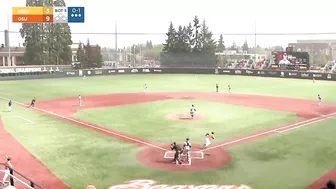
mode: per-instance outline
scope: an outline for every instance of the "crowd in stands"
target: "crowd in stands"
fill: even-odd
[[[330,61],[324,66],[323,71],[325,72],[336,73],[336,60],[332,61]]]
[[[247,60],[241,59],[243,60],[231,60],[227,61],[224,67],[224,68],[235,69],[254,69],[258,70],[265,69],[269,69],[271,65],[270,61],[266,59],[262,59],[256,62],[255,62],[252,60]],[[320,66],[310,66],[309,70],[316,72],[323,72],[336,73],[336,60],[328,62],[322,69]]]
[[[233,60],[227,61],[226,65],[225,63],[225,68],[234,69],[264,69],[268,67],[270,63],[269,60],[264,59],[258,60],[260,61],[255,62],[252,60],[247,60],[241,59],[243,60]]]

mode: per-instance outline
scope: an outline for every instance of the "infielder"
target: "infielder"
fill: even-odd
[[[322,101],[322,99],[319,93],[318,96],[318,105],[320,105]]]
[[[82,98],[80,94],[78,97],[79,102],[79,106],[82,106]]]
[[[8,112],[11,112],[12,108],[12,101],[10,100],[8,104]]]
[[[10,161],[11,159],[10,157],[6,155],[6,158],[7,160],[5,164],[5,173],[2,180],[2,184],[4,187],[7,178],[10,174],[10,168],[12,168],[12,165]]]
[[[211,134],[207,133],[206,132],[205,138],[206,136],[205,141],[205,143],[203,147],[203,149],[204,149],[210,145],[211,144],[211,140],[215,139],[215,137],[214,132],[209,133]]]
[[[147,84],[145,84],[144,87],[144,91],[146,94],[147,88]]]
[[[196,109],[193,104],[190,110],[190,115],[193,120],[196,110]]]

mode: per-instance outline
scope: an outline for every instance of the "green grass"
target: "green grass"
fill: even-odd
[[[157,92],[167,91],[182,92],[186,91],[203,92],[209,91],[210,92],[215,90],[215,83],[218,83],[222,92],[226,92],[228,83],[231,85],[233,92],[238,93],[243,93],[258,94],[289,97],[316,100],[317,93],[321,94],[324,101],[332,102],[336,102],[336,89],[334,82],[324,81],[318,81],[314,84],[309,80],[285,79],[257,77],[231,76],[213,75],[130,75],[126,76],[89,77],[85,79],[77,78],[55,79],[16,81],[0,82],[0,95],[20,101],[29,101],[35,96],[39,100],[46,99],[67,97],[71,96],[100,94],[134,92],[143,92],[143,84],[147,83],[149,91]]]
[[[28,109],[15,106],[11,115],[18,115],[29,119],[38,124],[24,125],[24,121],[7,117],[8,113],[1,113],[6,129],[34,155],[46,165],[54,173],[73,189],[84,188],[86,184],[91,183],[100,188],[106,188],[114,184],[120,184],[128,180],[147,178],[156,180],[160,183],[176,184],[248,184],[258,189],[277,188],[297,189],[305,187],[334,167],[334,158],[336,154],[333,144],[336,142],[334,137],[336,120],[332,119],[324,121],[285,133],[237,146],[228,149],[234,160],[226,167],[211,171],[194,173],[161,171],[147,168],[135,160],[135,153],[139,150],[137,146],[119,141],[107,136],[85,129]],[[123,131],[139,136],[149,138],[161,142],[170,142],[178,130],[186,131],[175,136],[180,140],[192,136],[194,143],[203,143],[203,133],[213,130],[217,133],[217,140],[224,140],[295,120],[295,115],[287,113],[229,105],[205,101],[176,100],[81,111],[76,115],[104,126]],[[251,77],[208,75],[131,75],[133,76],[88,77],[84,80],[79,78],[35,80],[0,82],[0,96],[23,102],[29,102],[34,95],[38,100],[84,95],[135,92],[142,92],[142,87],[146,82],[149,87],[149,92],[212,92],[216,83],[220,84],[220,90],[226,93],[226,85],[231,84],[234,93],[258,94],[289,97],[316,100],[317,93],[321,94],[325,102],[336,102],[336,88],[334,82],[318,81],[314,84],[309,80],[279,79]],[[184,112],[189,109],[191,102],[196,105],[198,111],[207,115],[208,119],[200,121],[181,122],[164,119],[164,114],[171,112]],[[0,101],[0,110],[6,110],[7,101]],[[162,125],[168,125],[169,129],[165,129]]]
[[[204,143],[204,135],[209,132],[214,131],[217,137],[217,141],[227,140],[233,138],[265,129],[292,122],[299,119],[295,114],[283,112],[279,112],[268,110],[242,106],[238,106],[215,102],[208,101],[186,100],[166,100],[164,101],[111,107],[107,108],[99,108],[82,110],[76,113],[74,117],[87,121],[109,128],[113,129],[158,142],[163,143],[181,142],[188,137],[195,143]],[[170,113],[182,112],[187,112],[193,103],[197,109],[197,113],[202,114],[208,117],[204,120],[190,121],[182,121],[168,120],[164,117]]]

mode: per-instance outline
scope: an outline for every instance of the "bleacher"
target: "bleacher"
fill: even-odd
[[[334,61],[330,61],[323,67],[323,71],[326,72],[332,72],[330,73],[336,72],[336,64],[335,59]]]

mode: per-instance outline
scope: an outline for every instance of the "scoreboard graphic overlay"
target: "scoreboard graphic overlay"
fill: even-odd
[[[12,10],[12,19],[13,23],[84,23],[85,19],[85,11],[84,7],[13,7]]]

